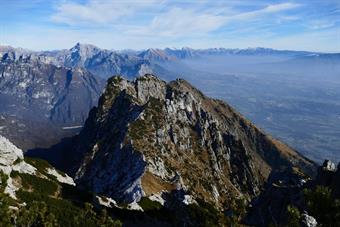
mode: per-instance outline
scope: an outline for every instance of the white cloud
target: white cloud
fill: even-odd
[[[238,20],[247,20],[251,19],[265,15],[273,13],[277,13],[279,12],[288,10],[296,8],[300,6],[300,4],[292,3],[279,3],[281,4],[269,5],[261,9],[249,12],[241,13],[233,16],[231,19]]]
[[[135,34],[151,35],[170,36],[174,36],[193,35],[196,33],[204,33],[213,31],[221,27],[225,22],[225,16],[216,15],[202,12],[197,12],[193,10],[183,9],[175,7],[167,12],[154,17],[150,25],[145,27],[138,28],[131,32]]]
[[[333,27],[335,24],[336,23],[332,21],[322,20],[314,20],[310,22],[307,26],[309,28],[313,30],[315,30],[329,28]]]
[[[243,21],[249,21],[255,18],[259,19],[263,16],[295,8],[300,6],[299,4],[291,3],[281,3],[279,4],[269,5],[261,9],[245,12],[238,13],[228,8],[219,8],[209,9],[209,6],[206,10],[191,9],[187,9],[176,7],[169,10],[154,17],[150,24],[146,26],[143,25],[127,32],[131,34],[142,35],[154,35],[178,37],[209,33],[218,29],[232,22]]]
[[[300,4],[292,3],[280,3],[282,4],[271,5],[267,6],[261,11],[269,13],[278,12],[290,9],[296,8],[300,6]]]
[[[130,1],[132,0],[120,1],[98,0],[89,0],[87,4],[82,4],[71,2],[65,2],[57,6],[56,10],[57,12],[51,16],[52,21],[72,25],[93,24],[107,24],[115,22],[118,19],[124,16],[131,15],[138,10],[147,7],[154,5],[156,2],[156,0]]]
[[[294,3],[283,3],[267,5],[265,1],[216,1],[212,2],[206,1],[188,1],[180,3],[167,0],[157,1],[130,0],[126,1],[120,0],[91,0],[80,3],[73,0],[64,0],[55,8],[52,17],[54,22],[30,25],[26,21],[15,26],[4,24],[0,26],[0,39],[2,44],[6,43],[12,45],[35,49],[52,49],[69,48],[77,42],[91,43],[104,48],[122,49],[127,48],[136,49],[154,47],[162,48],[169,46],[178,47],[187,46],[199,48],[210,47],[237,47],[262,46],[276,48],[333,51],[339,51],[340,32],[337,27],[338,20],[328,15],[321,18],[308,4],[302,5]],[[59,26],[59,23],[66,24],[70,26]],[[333,7],[330,11],[334,13]],[[302,6],[297,10],[292,10]]]

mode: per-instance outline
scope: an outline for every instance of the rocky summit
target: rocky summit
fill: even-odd
[[[167,83],[150,74],[148,74],[130,81],[118,76],[109,79],[105,90],[99,101],[98,107],[92,109],[81,133],[74,141],[72,152],[73,159],[68,155],[68,160],[72,165],[71,172],[79,186],[114,199],[119,202],[131,203],[140,201],[142,197],[157,198],[166,203],[167,194],[182,191],[181,201],[186,204],[195,203],[199,200],[212,204],[220,210],[224,209],[226,204],[234,198],[243,198],[248,201],[258,195],[271,172],[275,170],[297,168],[308,174],[314,173],[315,165],[284,144],[270,137],[234,110],[225,102],[207,97],[184,80],[179,79]]]

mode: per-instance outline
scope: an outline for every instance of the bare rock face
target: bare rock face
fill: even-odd
[[[307,172],[313,172],[314,164],[285,145],[265,134],[259,129],[222,101],[208,98],[184,80],[178,80],[167,83],[152,75],[148,74],[131,81],[118,77],[109,78],[105,92],[101,97],[97,108],[92,109],[84,128],[76,140],[73,150],[75,166],[73,173],[78,184],[95,192],[112,198],[119,202],[130,202],[137,201],[143,196],[150,197],[175,190],[185,191],[184,198],[191,203],[196,199],[200,198],[221,208],[232,198],[241,196],[247,199],[251,199],[259,193],[272,170],[290,167],[298,167]]]

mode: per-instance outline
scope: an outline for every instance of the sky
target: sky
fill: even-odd
[[[179,1],[173,0],[32,0],[0,0],[0,45],[7,45],[35,50],[69,49],[78,42],[92,44],[102,48],[118,50],[129,49],[163,48],[167,47],[176,48],[186,47],[197,48],[210,48],[215,47],[236,48],[263,47],[279,49],[301,50],[325,52],[340,52],[340,0],[294,0],[290,1],[268,0],[195,0]]]

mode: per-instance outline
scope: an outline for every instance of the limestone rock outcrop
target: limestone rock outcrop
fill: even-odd
[[[314,163],[306,159],[287,146],[267,135],[222,101],[208,98],[185,81],[180,79],[167,83],[152,75],[148,74],[131,81],[126,80],[121,77],[114,77],[109,80],[105,91],[99,101],[98,107],[92,109],[81,133],[75,140],[72,152],[73,173],[78,184],[97,193],[110,197],[119,202],[134,202],[145,196],[161,195],[176,190],[182,190],[193,200],[200,198],[221,208],[228,201],[232,198],[242,197],[249,199],[259,194],[260,191],[272,170],[291,167],[297,167],[310,174],[314,169]]]

